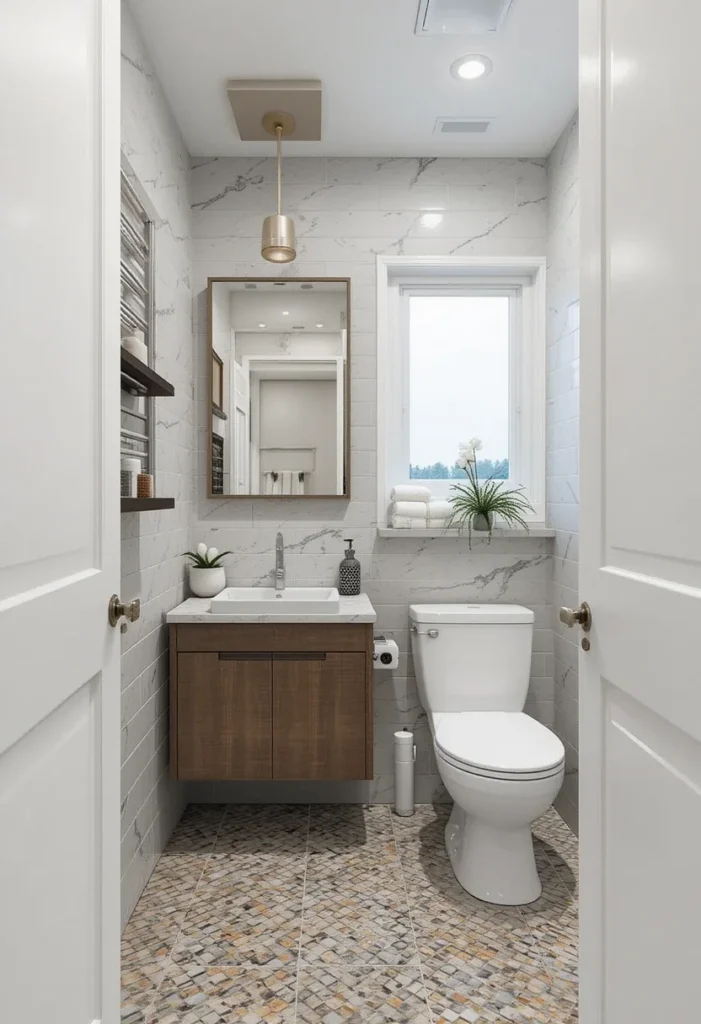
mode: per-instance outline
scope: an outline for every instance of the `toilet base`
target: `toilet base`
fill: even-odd
[[[534,902],[541,896],[542,888],[536,868],[530,824],[507,828],[498,828],[472,817],[455,803],[445,831],[446,847],[453,870],[460,885],[470,894],[483,901],[503,905],[522,905]]]

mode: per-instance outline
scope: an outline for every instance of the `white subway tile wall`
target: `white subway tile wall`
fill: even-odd
[[[560,606],[576,607],[578,602],[579,454],[579,200],[578,123],[576,115],[560,137],[547,162],[548,200],[547,292],[548,296],[547,341],[547,494],[549,526],[556,528],[553,571],[555,705],[554,718],[555,730],[564,742],[566,750],[566,777],[556,805],[568,825],[576,832],[578,822],[578,632],[560,624],[557,613]]]
[[[185,597],[183,552],[188,547],[194,511],[194,384],[190,258],[189,157],[127,6],[122,7],[122,149],[163,222],[156,233],[155,332],[157,354],[156,369],[175,385],[175,398],[156,399],[156,494],[176,498],[175,510],[122,515],[122,599],[142,598],[142,616],[122,638],[122,922],[126,923],[184,807],[186,792],[168,777],[168,681],[167,636],[162,616]]]
[[[549,726],[555,721],[552,619],[552,540],[529,538],[488,542],[451,539],[379,539],[376,533],[376,387],[375,258],[377,254],[546,255],[546,161],[527,159],[435,159],[287,158],[283,166],[285,211],[295,216],[298,234],[298,260],[285,267],[272,267],[260,258],[261,218],[275,208],[275,164],[272,158],[193,160],[193,292],[196,340],[198,452],[197,518],[191,539],[234,551],[227,561],[227,582],[246,586],[271,584],[276,532],[283,532],[288,579],[305,586],[335,583],[346,537],[353,537],[363,573],[363,585],[377,609],[379,630],[397,639],[401,654],[398,672],[375,675],[375,778],[372,784],[192,784],[191,800],[365,800],[380,802],[393,800],[392,732],[405,725],[414,730],[418,742],[416,800],[424,802],[444,796],[432,751],[426,718],[418,697],[408,631],[408,605],[413,602],[501,601],[527,604],[536,614],[532,675],[527,710]],[[206,500],[206,321],[205,290],[207,276],[347,276],[351,278],[352,496],[350,501],[267,502]],[[440,209],[444,220],[434,228],[423,227],[420,217],[428,209]],[[472,430],[466,409],[465,436]]]

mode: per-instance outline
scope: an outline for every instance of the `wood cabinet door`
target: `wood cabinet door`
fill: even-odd
[[[364,779],[366,774],[366,655],[358,653],[335,653],[302,652],[294,654],[273,654],[273,777],[277,779]]]
[[[272,662],[270,654],[182,653],[178,655],[178,725],[177,746],[178,778],[200,780],[267,779],[272,778]]]

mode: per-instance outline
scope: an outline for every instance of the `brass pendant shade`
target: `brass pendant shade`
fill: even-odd
[[[294,222],[291,217],[282,214],[281,205],[281,144],[284,128],[282,123],[278,121],[274,124],[274,128],[277,140],[277,213],[265,218],[262,231],[261,254],[264,259],[273,263],[290,263],[296,258],[296,239]]]

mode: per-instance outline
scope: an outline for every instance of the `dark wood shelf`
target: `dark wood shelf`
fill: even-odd
[[[175,499],[171,498],[145,498],[121,497],[121,513],[136,512],[142,512],[165,509],[171,509],[175,507]]]
[[[122,386],[127,390],[131,390],[152,396],[171,397],[175,393],[173,385],[129,352],[122,347],[121,357]]]

